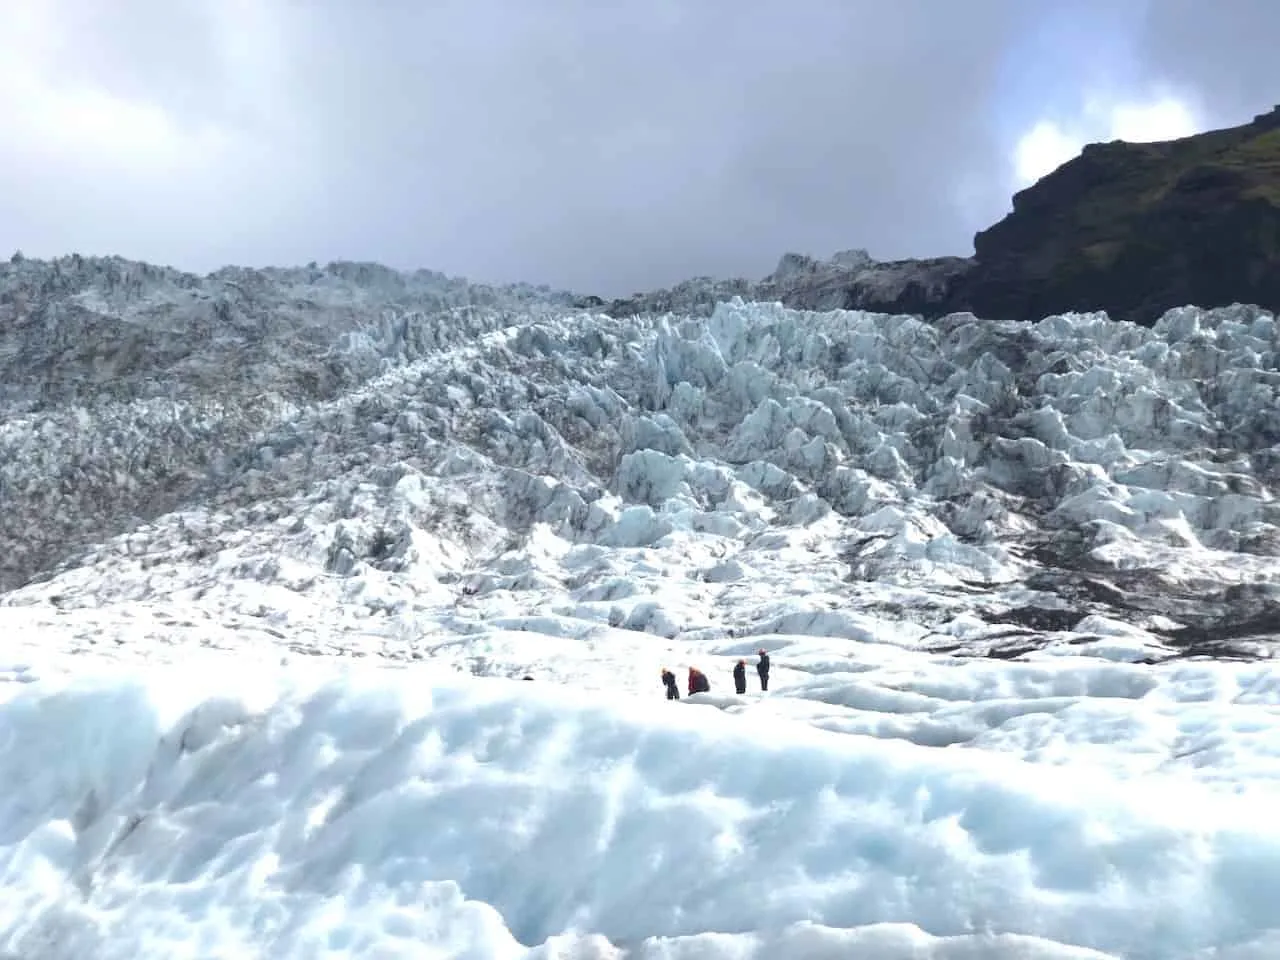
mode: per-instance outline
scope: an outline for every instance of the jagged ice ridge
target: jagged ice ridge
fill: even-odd
[[[706,315],[603,315],[545,288],[488,288],[359,265],[194,277],[118,261],[18,263],[0,272],[6,417],[0,427],[3,675],[19,681],[0,690],[0,780],[20,785],[0,806],[0,947],[24,956],[202,956],[229,948],[283,956],[404,954],[461,957],[816,957],[1261,958],[1279,947],[1266,890],[1280,868],[1275,727],[1280,677],[1268,661],[1276,585],[1277,330],[1272,316],[1250,308],[1173,310],[1151,330],[1088,315],[1010,325],[955,314],[936,323],[857,312],[807,312],[733,299]],[[770,694],[729,695],[728,665],[764,646],[775,658]],[[711,672],[713,694],[663,702],[657,668],[693,663]]]

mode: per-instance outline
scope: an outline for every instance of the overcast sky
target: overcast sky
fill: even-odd
[[[822,255],[862,246],[879,258],[972,253],[972,234],[1008,211],[1010,193],[1095,139],[1158,139],[1246,121],[1280,101],[1279,0],[317,0],[0,0],[0,252],[118,254],[203,272],[225,264],[284,265],[343,258],[431,268],[487,281],[530,280],[608,296],[664,285],[698,274],[763,276],[787,249]]]

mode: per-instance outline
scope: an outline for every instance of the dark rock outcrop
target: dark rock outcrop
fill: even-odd
[[[998,319],[1034,319],[1051,313],[1105,309],[1111,317],[1149,325],[1170,308],[1191,303],[1209,308],[1239,302],[1280,309],[1280,112],[1280,107],[1246,125],[1161,143],[1133,144],[1120,141],[1090,145],[1078,156],[1015,196],[1012,213],[975,237],[975,266],[957,295],[965,309]]]
[[[605,309],[615,317],[641,313],[684,312],[708,316],[717,302],[740,296],[747,300],[778,301],[793,308],[818,310],[855,309],[887,313],[907,313],[931,316],[948,313],[964,277],[972,268],[972,260],[958,257],[882,262],[873,260],[865,250],[839,252],[828,261],[793,253],[784,254],[774,272],[757,283],[743,279],[716,280],[704,277],[691,279],[669,289],[640,294],[611,302]]]
[[[856,309],[937,317],[963,311],[998,320],[1035,320],[1058,312],[1106,310],[1112,318],[1150,325],[1168,309],[1189,304],[1209,308],[1243,302],[1280,312],[1280,111],[1279,107],[1245,125],[1161,143],[1132,144],[1121,141],[1087,146],[1080,155],[1013,197],[1013,212],[975,237],[975,256],[877,263],[863,251],[844,251],[826,262],[796,254],[784,254],[775,272],[761,281],[693,279],[673,288],[614,301],[607,307],[614,315],[673,310],[708,312],[717,301],[740,295],[746,299],[775,300],[799,309]]]

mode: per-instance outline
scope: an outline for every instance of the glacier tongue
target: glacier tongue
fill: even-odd
[[[612,317],[542,287],[492,288],[354,263],[281,271],[226,270],[205,279],[119,260],[0,266],[0,632],[0,679],[47,682],[96,662],[208,664],[208,692],[235,670],[300,674],[333,658],[364,660],[398,690],[445,673],[537,681],[496,687],[575,687],[572,718],[532,720],[531,749],[559,754],[580,713],[644,752],[645,725],[665,715],[657,671],[700,663],[713,673],[713,692],[693,700],[730,730],[817,729],[824,764],[873,737],[917,750],[890,772],[884,817],[922,802],[924,767],[941,747],[999,756],[1031,790],[1042,767],[1101,777],[1117,797],[1145,778],[1169,778],[1211,806],[1238,791],[1228,760],[1275,781],[1274,751],[1254,732],[1274,721],[1269,664],[1189,663],[1191,659],[1267,660],[1280,614],[1278,332],[1272,316],[1250,308],[1171,310],[1152,330],[1081,314],[1006,325],[958,314],[935,322],[855,311],[806,312],[733,298],[706,312]],[[801,926],[808,863],[795,863],[774,929],[732,944],[690,930],[678,900],[700,888],[671,886],[669,915],[648,927],[607,896],[594,903],[639,957],[761,957],[864,949],[883,956],[1101,957],[1082,948],[964,933],[958,906],[931,930],[874,924],[894,911],[847,907],[855,932]],[[492,955],[557,957],[553,925],[526,924],[541,945],[527,952],[452,885],[432,893],[473,936],[492,936]],[[1160,867],[1154,855],[1122,881],[1133,900],[1107,908],[1113,924],[1071,940],[1110,949],[1135,946],[1128,910]],[[1051,843],[1036,854],[1097,893],[1106,844],[1085,811],[1073,827],[1091,843],[1076,861]],[[730,664],[763,648],[775,657],[768,697],[727,694]],[[120,747],[120,771],[79,771],[98,791],[113,791],[153,761],[144,737]],[[1028,896],[1047,911],[1005,928],[1065,937],[1086,908]],[[1248,854],[1233,835],[1224,840],[1238,874],[1198,889],[1223,897],[1245,890]],[[261,707],[284,725],[334,707],[327,695]],[[21,856],[74,846],[62,821],[33,831]],[[124,695],[105,693],[166,745],[176,730]],[[1184,917],[1190,943],[1213,944],[1234,920]],[[614,793],[598,794],[600,818],[642,789],[624,763]],[[730,772],[703,791],[732,812],[743,775]],[[349,707],[390,729],[411,722],[373,700]],[[1003,852],[1001,824],[972,812],[965,827]],[[492,902],[518,908],[517,893],[480,869]],[[642,712],[634,724],[604,717],[608,697]],[[881,830],[843,797],[832,800],[859,830]],[[960,859],[938,866],[938,890],[961,883]],[[92,741],[89,705],[60,698]],[[739,732],[724,734],[744,764],[760,762]],[[1002,774],[963,789],[994,803]],[[199,710],[256,714],[234,695]],[[605,958],[614,948],[591,938],[564,947]],[[594,768],[557,759],[559,776],[579,780]],[[505,790],[528,790],[514,753]],[[32,724],[43,700],[11,701]],[[787,787],[756,771],[763,797]],[[1137,813],[1127,829],[1155,838]]]
[[[1270,492],[1276,461],[1276,324],[1253,310],[1173,311],[1151,331],[1089,315],[1002,326],[959,314],[936,323],[856,312],[808,313],[733,299],[706,317],[610,318],[512,292],[475,314],[383,313],[375,323],[326,327],[332,342],[308,355],[268,331],[238,368],[217,344],[198,346],[172,371],[177,399],[158,396],[155,374],[117,380],[106,398],[40,406],[0,426],[6,567],[17,577],[61,554],[61,570],[4,597],[5,606],[162,602],[169,598],[288,626],[291,648],[305,649],[312,620],[356,618],[388,657],[413,657],[416,637],[447,607],[455,632],[473,638],[492,627],[491,598],[509,599],[575,637],[614,628],[673,637],[693,631],[763,631],[782,602],[821,620],[823,599],[943,631],[959,609],[1019,629],[1032,647],[1046,624],[1062,635],[1092,615],[1118,619],[1151,632],[1139,655],[1168,655],[1168,644],[1230,651],[1233,634],[1262,633],[1274,610],[1277,509]],[[317,296],[318,279],[259,276],[257,296],[268,305]],[[788,580],[787,569],[805,571],[782,595],[743,603],[745,582]],[[605,567],[610,577],[648,584],[640,595],[618,596],[598,586]],[[165,313],[154,295],[125,318],[143,328]],[[297,389],[307,372],[336,386],[324,394]],[[96,547],[78,535],[132,524]],[[645,614],[645,596],[662,587],[664,614]],[[691,552],[703,574],[671,577]],[[225,387],[198,392],[185,370]],[[353,303],[360,288],[334,288],[325,295]],[[519,322],[506,323],[519,303],[533,304]],[[611,552],[573,562],[594,544]],[[108,301],[92,287],[76,299]]]

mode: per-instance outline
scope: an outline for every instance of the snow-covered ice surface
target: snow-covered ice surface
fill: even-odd
[[[71,259],[0,266],[0,577],[0,817],[0,958],[120,957],[793,958],[1270,960],[1280,954],[1280,671],[1275,668],[1279,335],[1271,316],[1247,308],[1172,311],[1151,331],[1089,315],[1002,326],[959,314],[935,323],[853,312],[811,313],[733,300],[708,315],[603,316],[545,288],[492,288],[352,263],[289,271],[223,271],[205,279],[132,263]],[[706,669],[712,693],[664,701],[658,670]],[[762,648],[775,664],[766,694],[749,668]],[[749,693],[733,695],[730,667],[748,659]]]

